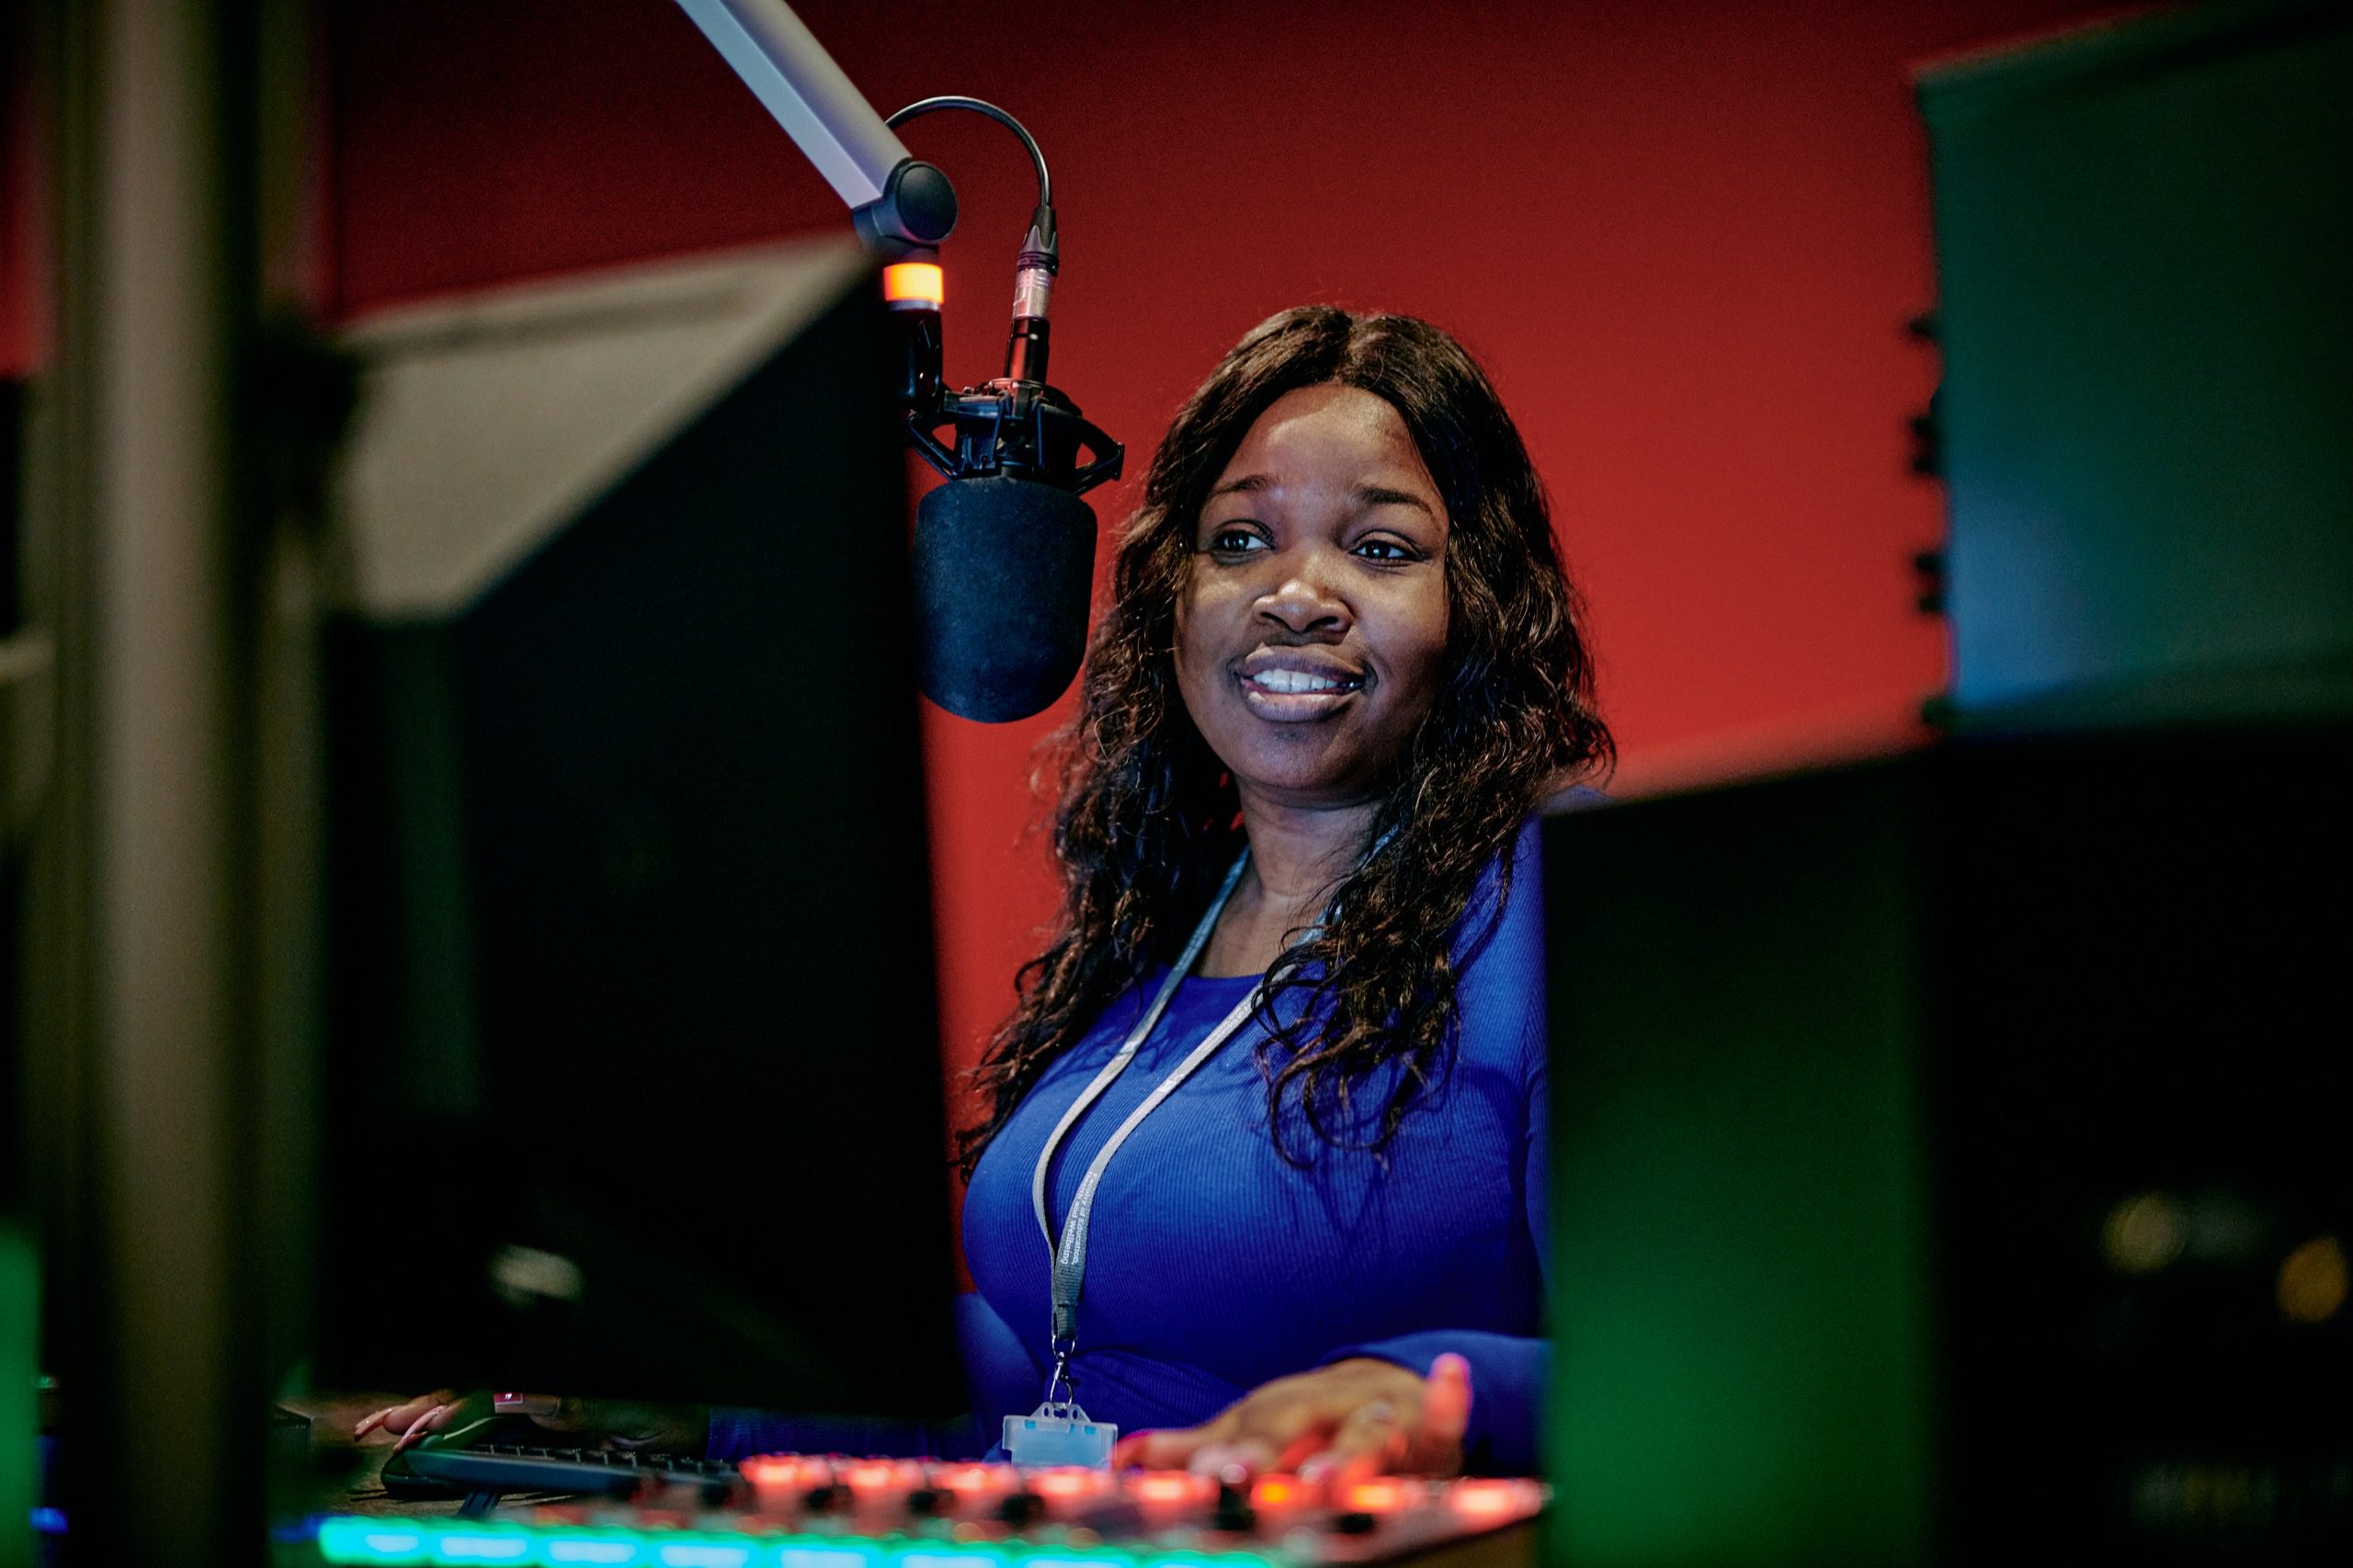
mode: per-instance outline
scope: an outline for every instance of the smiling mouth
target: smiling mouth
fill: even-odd
[[[1275,667],[1245,677],[1245,685],[1268,693],[1288,694],[1335,692],[1358,689],[1363,685],[1362,676],[1345,676]]]
[[[1338,710],[1365,687],[1366,676],[1360,672],[1268,666],[1241,674],[1237,679],[1245,704],[1260,717],[1279,722],[1297,722],[1322,719]]]

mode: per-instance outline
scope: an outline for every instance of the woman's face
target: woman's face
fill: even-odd
[[[1394,407],[1364,390],[1326,384],[1289,392],[1259,416],[1220,476],[1195,528],[1189,570],[1176,604],[1176,672],[1191,719],[1247,797],[1301,807],[1353,805],[1372,798],[1434,699],[1449,626],[1444,557],[1450,524],[1437,487]]]

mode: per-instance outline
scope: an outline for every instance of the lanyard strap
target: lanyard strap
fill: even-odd
[[[1110,1159],[1137,1126],[1241,1027],[1256,1005],[1258,990],[1256,986],[1119,1127],[1085,1172],[1057,1242],[1047,1213],[1048,1170],[1057,1150],[1079,1119],[1123,1072],[1164,1014],[1178,984],[1198,960],[1249,859],[1246,848],[1236,860],[1152,1003],[1116,1053],[1067,1109],[1047,1139],[1033,1173],[1033,1208],[1053,1260],[1051,1273],[1051,1334],[1058,1355],[1063,1354],[1075,1335],[1076,1310],[1085,1275],[1087,1235],[1095,1195]]]
[[[1109,1062],[1082,1091],[1049,1134],[1033,1172],[1032,1206],[1051,1256],[1051,1347],[1056,1358],[1044,1408],[1053,1408],[1056,1391],[1075,1394],[1067,1369],[1075,1346],[1076,1311],[1083,1288],[1091,1211],[1099,1183],[1113,1155],[1139,1125],[1241,1028],[1260,1003],[1264,983],[1255,986],[1117,1128],[1084,1173],[1058,1241],[1050,1221],[1047,1205],[1048,1173],[1053,1157],[1079,1119],[1124,1071],[1160,1020],[1181,981],[1192,970],[1250,859],[1246,846],[1235,861],[1154,999]],[[1336,898],[1321,919],[1296,939],[1313,941],[1338,914]],[[1362,854],[1359,866],[1381,849],[1397,830],[1393,827]]]
[[[1053,1335],[1063,1343],[1074,1338],[1077,1307],[1085,1276],[1087,1241],[1094,1199],[1109,1160],[1131,1133],[1247,1021],[1256,1003],[1256,992],[1245,997],[1120,1125],[1085,1173],[1065,1221],[1052,1267]]]

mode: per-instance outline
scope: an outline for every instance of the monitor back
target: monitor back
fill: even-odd
[[[953,1411],[962,1400],[948,1320],[952,1271],[903,461],[882,304],[862,270],[801,329],[707,399],[487,589],[440,614],[347,618],[332,646],[331,1049],[321,1215],[317,1376],[327,1384],[394,1389],[462,1385],[884,1415]]]

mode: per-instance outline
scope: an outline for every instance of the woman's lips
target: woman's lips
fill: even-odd
[[[1302,651],[1262,649],[1245,659],[1237,676],[1245,703],[1258,716],[1275,722],[1303,722],[1324,718],[1347,705],[1365,687],[1365,672],[1348,664]]]

